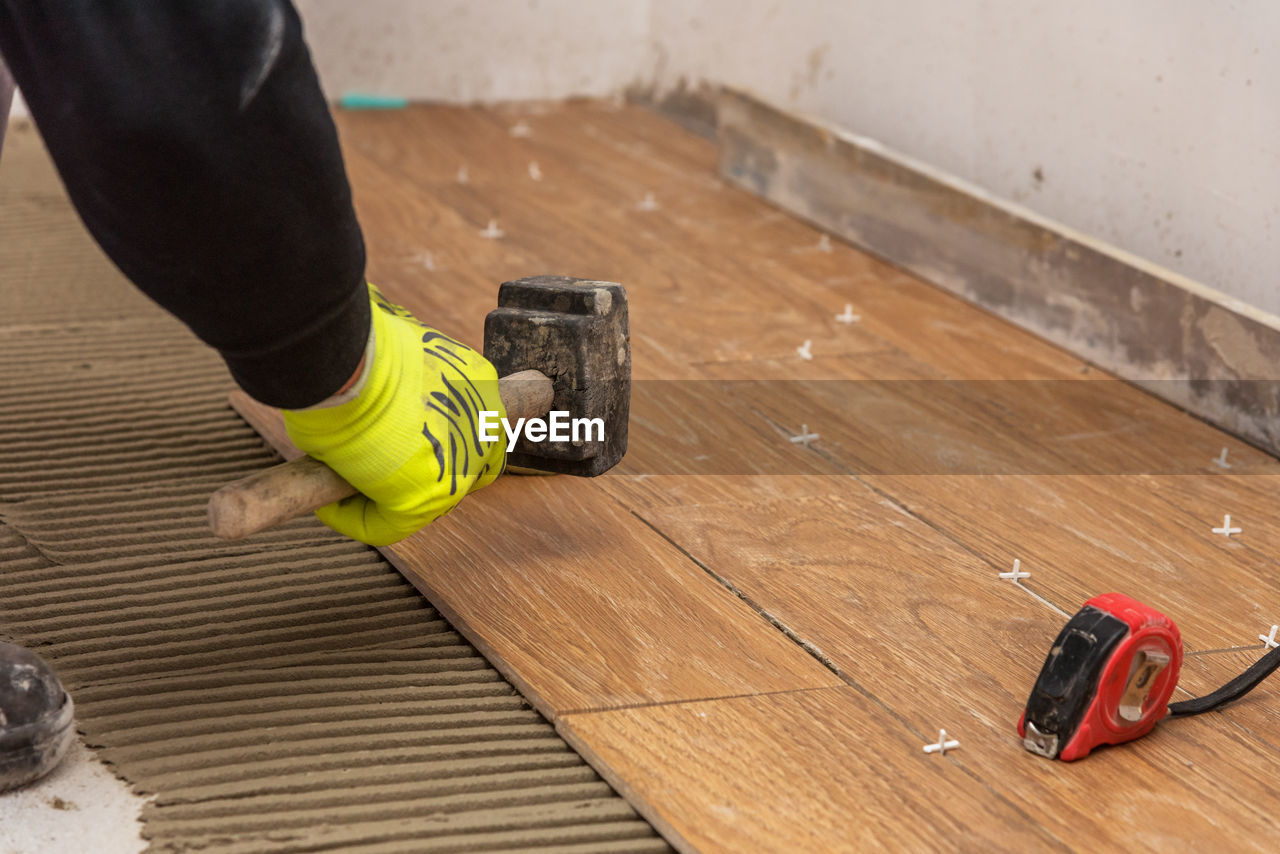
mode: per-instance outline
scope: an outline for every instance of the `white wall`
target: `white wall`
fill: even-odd
[[[575,95],[604,96],[620,92],[639,75],[647,60],[650,0],[358,0],[298,0],[307,38],[324,85],[333,98],[347,91],[401,96],[413,99],[460,102],[483,100],[549,99]]]
[[[1280,7],[1274,0],[857,0],[652,0],[652,79],[664,88],[704,78],[748,89],[786,107],[811,112],[1016,201],[1038,212],[1280,315]]]
[[[666,89],[703,79],[745,88],[785,107],[813,113],[1028,206],[1034,210],[1278,315],[1280,307],[1280,3],[1269,0],[587,0],[298,0],[319,72],[331,96],[351,91],[460,102],[614,95],[636,82]]]
[[[464,102],[563,98],[574,95],[608,96],[620,93],[640,76],[649,58],[650,0],[296,0],[312,55],[328,95],[335,100],[346,92],[399,96],[414,100]],[[25,106],[18,97],[12,115],[26,116]]]

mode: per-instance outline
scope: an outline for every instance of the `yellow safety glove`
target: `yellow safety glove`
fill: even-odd
[[[293,443],[340,474],[361,493],[315,511],[322,522],[340,533],[371,545],[387,545],[401,540],[452,509],[468,493],[491,483],[505,468],[506,432],[500,429],[498,441],[481,442],[478,431],[481,410],[497,411],[505,418],[495,367],[476,351],[417,321],[406,309],[391,303],[373,286],[369,285],[373,316],[371,346],[362,375],[354,388],[329,405],[283,412],[285,425]]]

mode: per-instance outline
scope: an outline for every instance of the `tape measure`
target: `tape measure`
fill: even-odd
[[[1181,635],[1172,620],[1158,611],[1123,594],[1111,593],[1091,598],[1060,632],[1046,659],[1016,728],[1026,748],[1035,754],[1068,761],[1085,757],[1098,745],[1125,743],[1149,733],[1164,716],[1185,716],[1207,712],[1244,695],[1280,666],[1280,648],[1273,649],[1237,678],[1205,697],[1174,704],[1168,702],[1177,684],[1183,657]]]

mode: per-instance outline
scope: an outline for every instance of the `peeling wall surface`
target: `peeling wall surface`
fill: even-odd
[[[1280,5],[1266,0],[1158,0],[1051,2],[1044,0],[786,0],[653,0],[653,83],[659,92],[706,79],[753,92],[782,107],[812,113],[1082,231],[1274,314],[1280,314],[1275,272],[1280,266]]]
[[[650,0],[403,0],[299,0],[298,6],[322,81],[332,97],[347,91],[400,96],[411,99],[456,102],[561,98],[573,95],[604,96],[620,92],[638,76],[647,59]]]
[[[995,202],[970,185],[894,154],[873,141],[804,119],[744,94],[723,90],[719,99],[720,171],[727,179],[816,225],[900,266],[1229,431],[1275,454],[1280,450],[1280,332],[1271,317],[1088,237],[1037,218],[1016,204]]]

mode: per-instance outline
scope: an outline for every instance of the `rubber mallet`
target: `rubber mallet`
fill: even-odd
[[[532,442],[522,435],[508,453],[507,466],[592,477],[609,470],[626,452],[630,395],[630,350],[626,294],[620,284],[555,276],[536,276],[505,283],[499,288],[498,307],[486,316],[484,355],[498,368],[500,395],[509,420],[544,417],[550,410],[567,411],[572,418],[601,419],[604,434],[581,436],[576,440]],[[355,494],[356,490],[325,464],[307,456],[225,485],[210,498],[208,510],[210,528],[219,538],[241,539]]]

